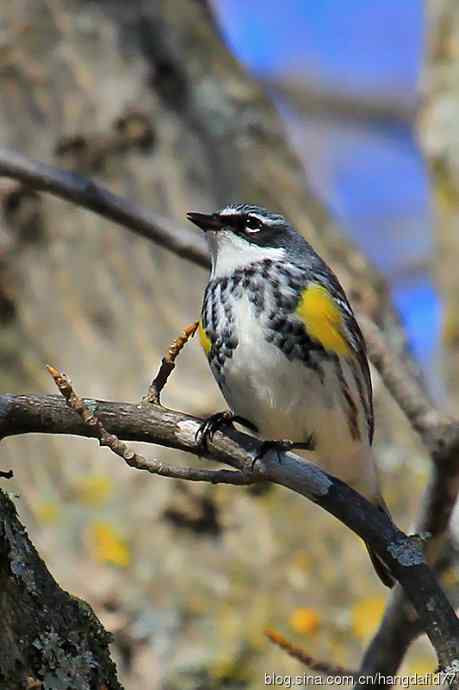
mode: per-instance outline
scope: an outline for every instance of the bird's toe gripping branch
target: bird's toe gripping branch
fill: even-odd
[[[276,451],[279,463],[281,463],[282,459],[281,453],[296,449],[310,450],[311,452],[315,447],[315,442],[312,434],[303,442],[295,442],[287,439],[277,440],[267,440],[263,441],[252,463],[252,471],[257,460],[261,460],[269,451]]]
[[[252,422],[240,416],[233,413],[229,410],[226,410],[215,413],[202,422],[196,434],[196,441],[203,449],[207,449],[207,443],[212,440],[214,434],[225,426],[232,425],[233,423],[237,423],[255,433],[259,432],[257,428]]]

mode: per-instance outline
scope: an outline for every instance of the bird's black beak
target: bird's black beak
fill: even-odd
[[[210,231],[215,231],[221,229],[222,223],[220,217],[216,214],[207,214],[195,212],[190,212],[186,214],[188,219],[189,220],[200,228],[205,232]]]

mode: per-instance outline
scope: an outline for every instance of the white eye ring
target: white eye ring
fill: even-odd
[[[258,219],[252,216],[248,216],[246,219],[245,224],[245,229],[248,233],[252,233],[253,234],[258,232],[262,229],[263,225],[261,221]]]

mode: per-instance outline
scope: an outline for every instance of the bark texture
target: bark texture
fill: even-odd
[[[0,612],[1,625],[0,664],[0,685],[5,690],[27,690],[33,687],[60,689],[88,690],[104,687],[108,690],[121,690],[109,652],[110,635],[105,631],[89,605],[60,589],[31,543],[26,532],[17,517],[14,506],[6,493],[0,490]]]

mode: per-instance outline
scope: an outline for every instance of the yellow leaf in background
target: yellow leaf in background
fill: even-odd
[[[369,597],[362,600],[353,608],[352,615],[352,628],[354,635],[360,639],[365,640],[369,638],[375,631],[382,617],[385,606],[385,599],[382,597]]]
[[[318,629],[320,622],[319,616],[315,610],[311,608],[297,608],[292,614],[289,619],[290,626],[297,632],[303,634],[314,634]]]
[[[37,520],[43,523],[51,524],[56,522],[59,516],[59,509],[58,505],[54,502],[50,501],[46,501],[39,504],[34,510]]]
[[[452,587],[458,584],[459,578],[459,573],[456,567],[451,566],[443,572],[441,576],[441,583],[446,587]]]
[[[83,478],[79,481],[76,487],[77,498],[84,504],[94,506],[99,506],[106,502],[112,493],[113,489],[113,483],[109,477],[101,475],[94,475]]]
[[[93,548],[95,558],[101,562],[111,563],[119,567],[128,567],[130,560],[130,552],[128,546],[115,529],[107,522],[98,521],[90,526],[89,531],[90,542]]]
[[[292,565],[298,568],[303,572],[306,573],[310,572],[311,568],[312,561],[310,557],[302,550],[298,550],[294,555],[292,561]]]

